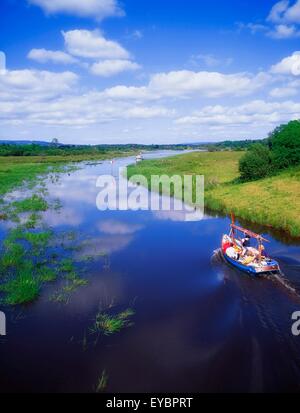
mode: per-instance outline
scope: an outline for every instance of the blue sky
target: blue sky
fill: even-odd
[[[2,0],[0,5],[1,31],[0,49],[6,55],[6,68],[0,71],[0,139],[36,139],[49,140],[56,136],[64,143],[169,143],[211,141],[229,139],[263,138],[278,124],[300,117],[300,0],[283,1],[209,0],[84,0]]]

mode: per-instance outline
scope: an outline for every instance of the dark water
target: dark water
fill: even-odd
[[[285,276],[281,281],[269,278],[253,279],[229,267],[213,252],[219,248],[221,235],[228,230],[229,219],[207,216],[200,222],[184,222],[181,213],[129,212],[101,212],[96,209],[95,200],[98,191],[95,184],[98,175],[112,172],[112,165],[106,161],[102,165],[86,166],[81,170],[61,176],[58,182],[48,182],[49,197],[61,199],[63,210],[45,212],[44,219],[55,231],[76,229],[82,238],[90,240],[86,253],[105,250],[108,255],[97,259],[90,265],[86,275],[90,284],[76,291],[67,305],[50,302],[49,295],[57,286],[46,287],[37,302],[24,308],[11,310],[6,309],[8,336],[0,339],[0,391],[45,392],[93,392],[104,369],[108,374],[107,392],[280,392],[300,390],[300,337],[294,337],[291,332],[291,314],[300,309],[300,246],[292,240],[283,241],[270,235],[269,253],[280,261]],[[100,336],[97,342],[89,335],[89,329],[98,310],[122,311],[129,307],[135,310],[134,325],[112,336]],[[133,159],[123,159],[114,164],[115,172],[119,165],[131,164]],[[1,236],[6,231],[2,223]]]

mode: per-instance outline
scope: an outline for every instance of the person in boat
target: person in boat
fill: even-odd
[[[260,261],[265,259],[266,258],[265,249],[264,245],[261,244],[258,248],[258,253],[257,253],[255,258],[256,262],[258,262],[259,264]]]
[[[229,258],[233,259],[238,261],[240,258],[240,254],[237,248],[236,249],[233,243],[231,243],[230,247],[226,249],[226,253]]]
[[[256,248],[249,247],[245,250],[248,252],[244,255],[243,254],[243,259],[242,263],[247,266],[251,264],[255,263],[259,264],[261,261],[265,259],[265,247],[262,245],[260,245],[258,249],[254,249]]]
[[[229,238],[225,240],[227,241],[223,243],[222,248],[223,253],[226,253],[227,249],[231,247],[232,247],[233,244],[232,243]]]
[[[244,248],[247,248],[251,246],[251,241],[250,241],[251,239],[249,235],[246,235],[242,240],[242,244]]]

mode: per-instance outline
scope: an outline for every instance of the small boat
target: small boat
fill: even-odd
[[[144,160],[142,153],[136,156],[136,162],[140,162]]]
[[[236,268],[251,275],[256,276],[264,274],[275,274],[280,272],[280,268],[279,263],[265,254],[264,242],[270,242],[260,235],[236,225],[235,226],[234,217],[232,217],[231,229],[229,235],[223,235],[221,249],[224,259],[230,264]],[[239,233],[243,234],[244,238],[250,242],[251,238],[257,242],[257,248],[254,248],[249,245],[247,246],[244,245],[245,241],[238,237]]]

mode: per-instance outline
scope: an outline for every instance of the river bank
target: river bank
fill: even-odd
[[[184,175],[205,175],[205,207],[211,210],[228,214],[234,212],[236,216],[247,221],[285,231],[293,237],[300,237],[300,168],[294,168],[283,172],[275,176],[257,181],[245,183],[239,183],[235,180],[239,177],[238,164],[243,152],[196,152],[161,160],[151,160],[135,165],[131,165],[128,169],[128,177],[138,174],[144,175],[150,183],[150,175],[166,175],[171,176],[175,174]]]
[[[87,154],[64,156],[0,156],[0,196],[8,192],[21,185],[24,181],[33,183],[36,179],[38,175],[44,174],[48,172],[50,167],[56,167],[56,170],[61,165],[71,163],[76,163],[84,161],[103,161],[109,159],[113,159],[117,157],[130,156],[136,152],[130,151],[122,152],[112,151],[108,153],[96,155],[91,154]]]

